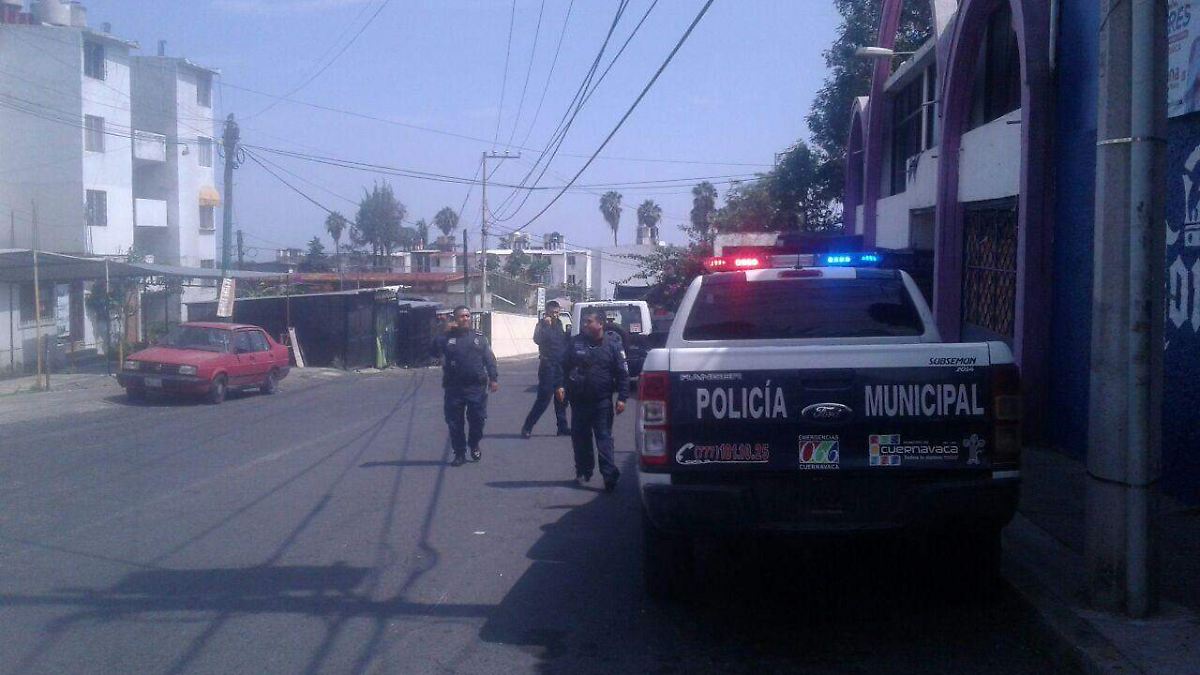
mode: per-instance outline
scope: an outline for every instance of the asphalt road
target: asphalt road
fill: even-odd
[[[0,672],[110,673],[739,672],[1046,672],[1054,667],[1029,644],[1031,617],[1008,591],[983,600],[941,592],[936,560],[906,560],[878,547],[756,545],[735,551],[710,550],[701,591],[692,603],[664,606],[648,601],[640,588],[639,523],[631,447],[631,415],[618,418],[616,434],[625,478],[614,495],[574,486],[568,439],[555,438],[549,412],[530,442],[517,437],[535,379],[534,361],[502,363],[503,389],[492,397],[483,463],[451,469],[441,414],[440,380],[437,371],[399,371],[370,375],[309,374],[285,380],[278,396],[238,395],[219,407],[180,401],[128,406],[112,385],[80,391],[0,398]]]

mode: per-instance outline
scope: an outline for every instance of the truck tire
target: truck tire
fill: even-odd
[[[643,546],[643,575],[646,592],[652,599],[660,601],[676,601],[684,599],[692,588],[695,572],[695,559],[693,543],[689,537],[665,532],[655,526],[643,511],[642,516]]]

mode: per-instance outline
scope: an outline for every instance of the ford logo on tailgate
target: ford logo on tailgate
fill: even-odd
[[[827,402],[829,403],[818,403],[807,406],[801,412],[802,417],[813,422],[833,424],[849,421],[853,416],[853,410],[848,406],[838,403]]]

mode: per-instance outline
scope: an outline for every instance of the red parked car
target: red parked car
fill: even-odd
[[[239,324],[191,322],[178,325],[152,347],[131,354],[124,362],[118,381],[131,400],[140,400],[149,392],[204,395],[210,403],[221,403],[230,389],[258,388],[264,394],[275,394],[279,381],[286,376],[290,367],[289,348],[277,343],[259,327]]]

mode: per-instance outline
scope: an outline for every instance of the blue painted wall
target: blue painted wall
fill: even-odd
[[[1049,440],[1076,457],[1085,456],[1088,424],[1091,298],[1092,283],[1098,75],[1099,4],[1092,0],[1064,0],[1059,3],[1060,12],[1056,54],[1054,161],[1055,181],[1053,311],[1051,331],[1050,400],[1052,408]]]

